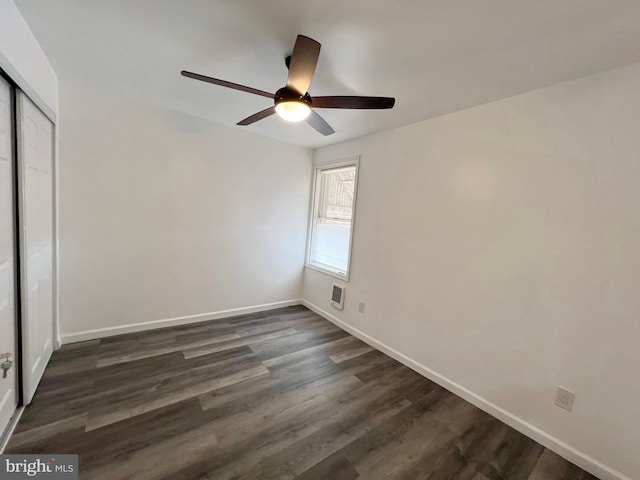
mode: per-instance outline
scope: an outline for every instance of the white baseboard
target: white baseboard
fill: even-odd
[[[0,432],[0,454],[2,454],[6,448],[8,444],[10,438],[17,425],[18,424],[25,407],[21,406],[16,409],[4,431],[5,432]]]
[[[61,335],[61,343],[66,344],[79,342],[112,336],[149,330],[167,327],[218,319],[228,317],[253,313],[302,304],[302,300],[297,299],[283,301],[246,307],[199,314],[151,321],[84,331]]]
[[[311,310],[373,347],[398,361],[467,401],[571,462],[603,480],[632,480],[631,478],[602,463],[545,432],[544,431],[451,380],[368,335],[344,322],[325,310],[303,299],[302,304]]]

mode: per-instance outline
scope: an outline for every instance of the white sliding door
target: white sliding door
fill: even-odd
[[[23,396],[25,405],[30,403],[53,350],[53,132],[53,126],[49,119],[20,91],[18,98],[18,161],[21,239],[22,329],[23,357]]]
[[[14,185],[12,141],[13,131],[11,96],[11,89],[8,83],[0,76],[0,354],[11,354],[10,360],[15,364],[17,355],[16,329],[15,286],[15,227],[13,189]],[[3,378],[3,373],[0,369],[0,434],[3,432],[17,406],[17,382],[16,367],[7,371],[7,376]]]

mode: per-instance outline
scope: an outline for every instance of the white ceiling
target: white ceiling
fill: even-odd
[[[423,120],[582,76],[640,61],[640,1],[636,0],[160,0],[15,0],[56,70],[62,89],[81,83],[95,87],[97,94],[108,89],[130,93],[154,104],[229,125],[271,105],[269,99],[183,78],[178,73],[184,69],[273,92],[285,84],[287,72],[284,61],[299,33],[309,36],[323,44],[319,62],[310,90],[311,95],[373,95],[397,97],[394,110],[370,111],[318,110],[337,132],[325,138],[305,124],[289,125],[274,116],[248,127],[237,127],[293,144],[316,147]]]

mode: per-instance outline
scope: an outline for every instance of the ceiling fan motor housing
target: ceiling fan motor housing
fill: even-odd
[[[312,106],[312,100],[311,96],[307,93],[300,95],[296,92],[291,90],[284,86],[275,93],[274,98],[275,105],[287,101],[297,101],[302,102],[306,104],[310,107]]]

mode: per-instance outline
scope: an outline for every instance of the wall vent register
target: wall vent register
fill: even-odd
[[[344,307],[344,292],[345,288],[344,287],[334,283],[332,289],[332,293],[331,302],[334,307],[342,311]]]

